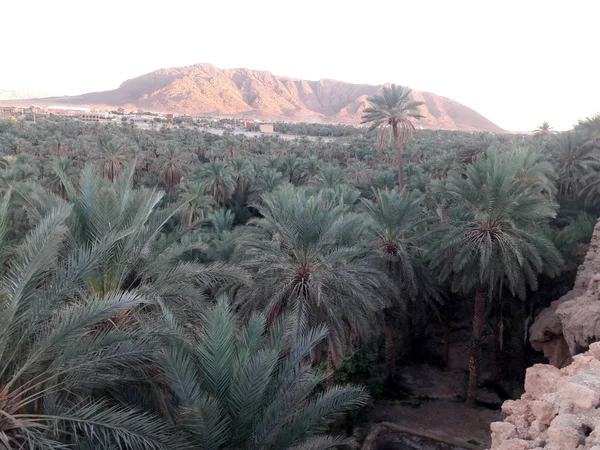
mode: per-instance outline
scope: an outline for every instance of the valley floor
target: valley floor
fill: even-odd
[[[466,448],[488,448],[490,444],[490,423],[503,419],[500,411],[481,407],[474,409],[466,407],[463,403],[451,401],[432,400],[423,402],[417,405],[401,401],[394,401],[376,402],[368,420],[372,425],[384,422],[398,425],[407,430],[413,430],[417,433],[426,436],[438,437],[440,441],[449,442],[464,443]],[[406,439],[406,433],[390,430],[378,440],[378,449],[409,448]],[[426,439],[422,444],[414,449],[447,449],[461,448],[454,446],[426,446]],[[396,440],[399,446],[392,446]],[[405,447],[399,447],[401,441]],[[382,439],[387,443],[383,446]]]

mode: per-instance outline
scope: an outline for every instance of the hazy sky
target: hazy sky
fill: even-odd
[[[2,41],[0,56],[0,89],[28,89],[60,94],[74,94],[116,88],[124,80],[160,68],[209,62],[220,68],[243,67],[270,71],[275,74],[315,80],[322,78],[377,84],[392,82],[449,97],[469,106],[507,130],[530,130],[546,119],[557,129],[567,129],[578,119],[600,112],[600,61],[597,47],[600,6],[599,0],[438,0],[368,0],[303,0],[299,1],[225,0],[164,1],[118,0],[38,0],[20,1],[0,0],[0,26]]]

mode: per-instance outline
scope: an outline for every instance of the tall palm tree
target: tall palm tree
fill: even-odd
[[[389,87],[383,86],[382,95],[367,98],[372,107],[365,108],[361,124],[370,124],[369,131],[379,129],[379,141],[381,146],[391,130],[396,155],[396,161],[398,169],[398,188],[401,193],[404,187],[403,174],[403,147],[412,137],[415,128],[411,119],[418,120],[425,117],[419,113],[419,108],[424,102],[411,100],[411,89],[393,84]]]
[[[320,392],[319,386],[325,379],[325,375],[313,373],[308,356],[326,338],[327,332],[323,327],[308,331],[300,338],[289,332],[293,327],[292,318],[281,318],[269,326],[266,316],[254,313],[244,327],[240,325],[226,300],[222,298],[215,306],[205,313],[199,344],[175,345],[164,352],[162,368],[166,385],[171,389],[176,412],[173,419],[182,429],[193,448],[228,450],[246,449],[251,450],[323,450],[350,446],[353,440],[340,436],[322,435],[329,421],[338,414],[363,406],[368,397],[363,388],[348,386],[336,386]]]
[[[385,355],[388,371],[393,377],[398,353],[396,344],[398,333],[408,337],[412,332],[410,328],[398,331],[398,316],[400,312],[406,319],[410,310],[409,305],[419,296],[423,302],[437,301],[439,297],[434,279],[429,275],[424,262],[424,252],[421,244],[416,238],[415,227],[423,222],[420,206],[420,199],[415,192],[398,194],[397,190],[389,191],[376,190],[373,195],[374,201],[362,199],[364,208],[369,218],[368,232],[373,250],[380,260],[382,267],[397,286],[397,295],[390,299],[390,304],[384,311],[385,335]],[[402,320],[406,324],[410,321]]]
[[[239,293],[235,301],[246,309],[260,309],[272,321],[285,312],[293,314],[295,321],[295,334],[298,338],[311,327],[326,325],[330,331],[326,341],[329,371],[338,367],[345,351],[351,349],[354,337],[366,337],[372,332],[393,289],[388,277],[378,266],[362,243],[365,219],[349,212],[347,206],[323,201],[322,194],[308,195],[306,191],[289,185],[267,196],[257,207],[262,218],[252,220],[239,236],[238,255],[240,265],[261,281]]]
[[[453,291],[474,292],[473,336],[469,356],[469,380],[467,392],[467,403],[473,406],[476,402],[482,343],[489,301],[505,287],[514,295],[524,299],[527,287],[537,290],[537,276],[543,272],[551,276],[558,274],[562,263],[560,255],[550,240],[539,230],[556,214],[557,206],[547,198],[547,170],[538,168],[534,158],[529,158],[530,166],[525,168],[529,176],[523,177],[523,161],[527,159],[520,152],[509,153],[502,156],[496,153],[487,154],[487,158],[467,167],[465,179],[462,175],[451,175],[445,185],[448,197],[462,213],[445,221],[439,226],[437,239],[432,240],[434,250],[432,267],[439,270],[441,280],[451,279]]]
[[[555,132],[554,130],[547,121],[545,121],[533,131],[533,134],[534,138],[540,139],[542,140],[547,139],[552,136],[554,136]]]

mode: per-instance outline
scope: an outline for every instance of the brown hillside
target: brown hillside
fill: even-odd
[[[69,97],[48,98],[38,102],[68,105],[131,107],[147,110],[192,114],[206,114],[262,118],[260,119],[332,123],[358,124],[363,110],[368,106],[367,98],[378,93],[381,87],[364,84],[354,84],[332,80],[309,81],[273,75],[269,72],[244,69],[233,69],[221,70],[209,64],[204,63],[185,67],[163,69],[125,81],[117,90],[92,93]],[[431,93],[414,91],[415,99],[423,101],[422,113],[426,117],[418,123],[426,128],[453,129],[457,130],[502,132],[503,130],[473,110],[452,100]]]

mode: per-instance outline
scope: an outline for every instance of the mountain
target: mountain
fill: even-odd
[[[36,99],[36,103],[74,105],[123,107],[127,109],[136,109],[187,114],[202,114],[300,122],[358,124],[363,111],[368,105],[367,98],[378,93],[382,87],[365,84],[355,84],[327,79],[311,81],[273,75],[269,72],[244,69],[233,69],[221,70],[210,64],[203,63],[186,67],[162,69],[125,81],[115,90],[90,93],[77,96]],[[502,129],[473,110],[453,100],[427,92],[412,91],[414,98],[424,102],[421,113],[426,117],[418,123],[425,128],[502,132]]]
[[[52,94],[35,91],[16,90],[4,89],[0,89],[0,100],[11,100],[30,99],[44,97],[48,97]]]

